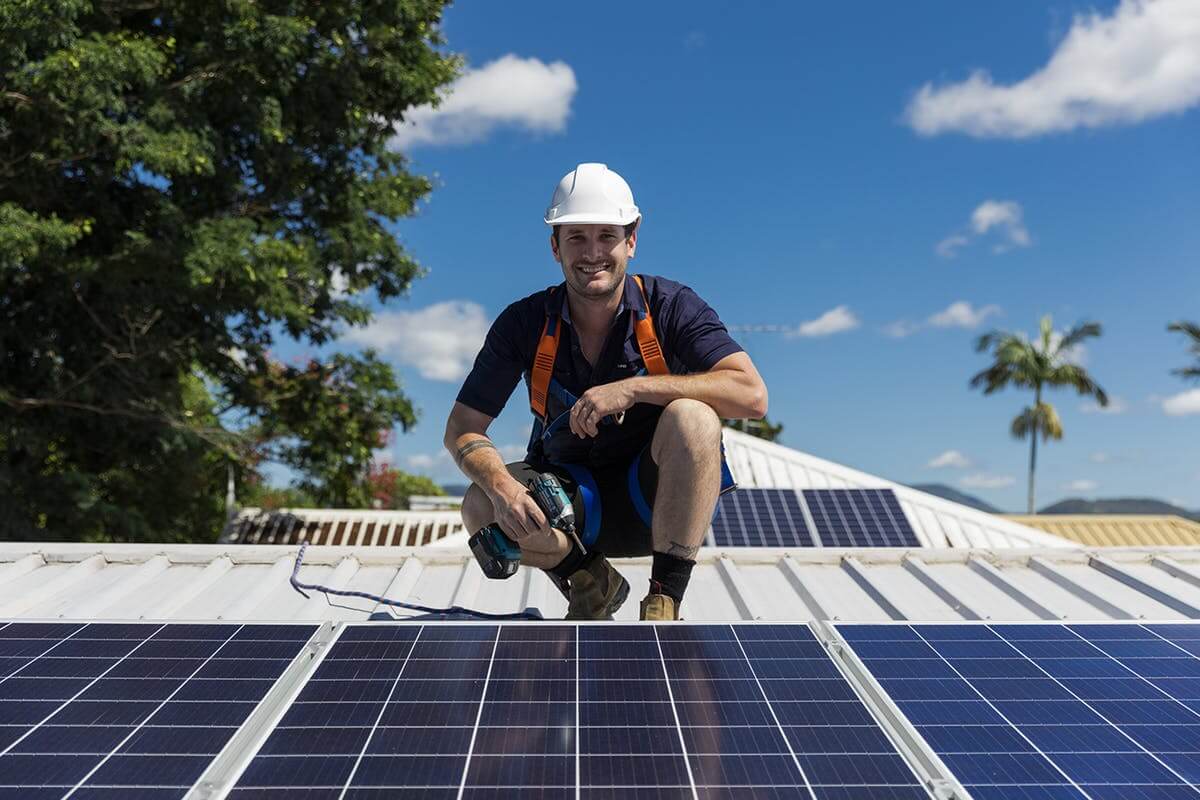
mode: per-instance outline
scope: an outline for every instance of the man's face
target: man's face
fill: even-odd
[[[558,243],[551,234],[551,246],[555,258],[561,265],[568,287],[576,293],[587,298],[602,299],[617,291],[624,279],[628,262],[634,255],[637,234],[636,230],[626,239],[623,226],[613,225],[581,224],[559,226]]]

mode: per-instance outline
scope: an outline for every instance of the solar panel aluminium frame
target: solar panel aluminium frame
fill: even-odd
[[[863,702],[873,711],[878,710],[882,716],[879,723],[885,731],[896,734],[907,746],[900,751],[913,764],[920,764],[919,776],[924,770],[929,776],[928,788],[939,798],[965,798],[970,796],[933,748],[921,735],[841,633],[838,627],[875,626],[911,627],[916,625],[927,626],[984,627],[1010,624],[1053,627],[1072,627],[1130,625],[1149,626],[1196,625],[1196,619],[1157,620],[1151,619],[1120,619],[1074,620],[1059,619],[1003,620],[986,619],[982,620],[886,620],[857,622],[815,621],[809,623],[818,639],[827,645],[827,649],[853,686],[872,698]]]
[[[317,646],[309,648],[310,657],[282,689],[282,679],[272,688],[281,690],[268,706],[265,700],[234,738],[246,734],[240,741],[241,749],[225,748],[185,798],[185,800],[206,800],[224,797],[236,786],[237,782],[325,659],[342,633],[351,624],[364,621],[341,620],[334,622],[325,622],[320,633],[326,633]],[[298,666],[295,662],[286,674]]]
[[[928,789],[938,798],[964,798],[969,796],[952,772],[904,714],[837,628],[840,624],[851,625],[860,623],[843,623],[815,619],[809,626],[826,647],[835,663],[856,689],[883,729],[892,734],[893,742],[925,781]],[[901,626],[915,624],[908,620],[885,620],[860,624]],[[961,620],[946,624],[962,624]],[[1056,624],[1051,619],[1046,624]]]
[[[882,733],[915,775],[921,787],[934,798],[965,798],[969,796],[960,789],[957,795],[948,790],[951,782],[943,779],[949,772],[904,716],[890,703],[890,699],[860,661],[855,669],[856,656],[831,623],[816,621],[791,622],[759,619],[731,622],[680,620],[671,625],[704,627],[717,626],[769,626],[792,625],[806,629],[823,648],[840,676],[844,679]],[[238,740],[246,748],[232,755],[221,771],[211,768],[187,796],[187,800],[224,797],[235,788],[242,775],[258,755],[261,748],[346,630],[369,623],[364,620],[344,620],[333,623],[332,635],[321,643],[318,653],[304,667],[300,676],[293,679],[267,710],[265,700],[243,727],[255,729],[251,732],[239,731]],[[416,627],[445,624],[476,627],[535,626],[548,624],[531,621],[456,620],[448,623],[398,619],[381,623],[397,627]],[[614,625],[608,621],[572,621],[566,624],[576,627]],[[661,625],[661,623],[631,622],[616,623],[623,627]]]
[[[225,795],[249,762],[248,753],[256,753],[324,657],[342,627],[339,623],[293,620],[288,622],[267,624],[319,624],[318,629],[239,728],[185,796],[185,800],[204,800]]]

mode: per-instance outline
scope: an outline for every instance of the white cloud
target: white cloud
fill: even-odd
[[[1031,241],[1029,234],[1023,223],[1023,212],[1021,206],[1013,201],[986,200],[975,209],[971,217],[971,226],[976,235],[982,235],[994,228],[1002,230],[1011,246],[1028,247]],[[999,245],[1007,249],[1008,245]]]
[[[1001,313],[999,306],[991,305],[976,308],[966,301],[957,301],[952,303],[945,309],[930,316],[927,321],[931,325],[935,327],[956,327],[970,329],[976,328],[991,316]]]
[[[1162,408],[1165,413],[1172,416],[1180,416],[1196,414],[1200,414],[1200,387],[1164,398],[1161,402]]]
[[[961,234],[954,234],[945,238],[935,246],[935,250],[940,257],[947,258],[952,258],[956,256],[959,250],[966,246],[970,241],[969,237]]]
[[[788,334],[789,337],[821,337],[852,330],[859,327],[860,321],[846,305],[840,305],[826,312],[816,319],[802,323]]]
[[[1063,489],[1067,491],[1084,492],[1091,492],[1098,488],[1098,484],[1094,481],[1085,479],[1077,479],[1063,485]]]
[[[392,149],[402,149],[424,144],[447,145],[479,141],[501,126],[515,127],[538,133],[558,133],[564,130],[572,101],[578,88],[575,74],[569,65],[560,61],[547,64],[535,58],[523,59],[511,53],[476,69],[469,69],[447,89],[440,105],[436,108],[426,105],[415,108],[407,113],[405,122],[398,125],[389,143]]]
[[[883,334],[893,338],[905,338],[926,327],[948,328],[953,327],[975,329],[990,317],[1003,313],[998,305],[988,305],[977,308],[967,301],[960,300],[952,303],[946,308],[929,316],[924,322],[917,322],[907,319],[898,320],[883,327]]]
[[[904,338],[909,336],[921,329],[921,324],[906,320],[898,320],[887,325],[882,329],[884,334],[892,338]]]
[[[407,456],[405,460],[406,465],[411,469],[425,471],[431,470],[440,460],[448,460],[449,454],[443,451],[435,455],[421,453]]]
[[[1094,452],[1089,457],[1089,459],[1092,463],[1101,464],[1109,463],[1113,460],[1111,454],[1104,452]]]
[[[489,322],[482,306],[469,301],[447,301],[415,311],[394,311],[377,314],[374,320],[365,328],[350,328],[343,337],[345,341],[375,348],[394,357],[400,364],[416,367],[420,374],[427,379],[441,381],[456,381],[465,376],[488,331]]]
[[[972,464],[969,458],[959,451],[951,449],[944,452],[935,457],[926,466],[929,468],[969,468]]]
[[[1087,414],[1098,413],[1096,414],[1116,415],[1125,413],[1129,408],[1128,404],[1123,398],[1117,397],[1110,398],[1107,406],[1102,407],[1095,401],[1088,402],[1080,407],[1081,412]]]
[[[977,473],[961,478],[959,484],[967,488],[978,489],[998,489],[1008,487],[1015,483],[1015,479],[1011,476],[993,475],[982,473]]]
[[[1162,115],[1181,112],[1200,102],[1200,4],[1193,0],[1123,0],[1110,17],[1093,12],[1076,16],[1069,31],[1044,67],[1012,85],[997,85],[985,70],[976,70],[964,81],[937,87],[929,83],[921,87],[905,111],[906,122],[922,136],[958,131],[976,137],[1023,138],[1075,129],[1134,123]]]
[[[971,213],[967,229],[951,234],[935,246],[936,253],[943,258],[953,258],[975,240],[989,235],[994,242],[992,249],[994,253],[1002,253],[1017,247],[1029,247],[1033,241],[1024,223],[1022,206],[1016,201],[987,199],[978,205]]]

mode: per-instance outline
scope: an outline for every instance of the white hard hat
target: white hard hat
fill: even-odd
[[[641,216],[628,183],[618,174],[599,163],[583,163],[563,177],[556,188],[544,218],[546,223],[553,226],[568,224],[608,224],[625,226],[638,220]]]

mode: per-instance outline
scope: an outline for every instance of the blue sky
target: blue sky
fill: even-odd
[[[1080,357],[1116,402],[1115,413],[1088,413],[1075,394],[1053,393],[1067,435],[1041,452],[1038,505],[1066,496],[1155,496],[1200,508],[1200,389],[1169,373],[1189,362],[1183,337],[1164,330],[1172,319],[1200,319],[1200,63],[1195,0],[1084,3],[758,4],[730,14],[728,4],[606,3],[602,15],[586,4],[489,3],[476,0],[451,6],[443,26],[451,50],[465,55],[470,71],[440,112],[421,112],[395,142],[437,186],[417,216],[395,225],[396,235],[430,273],[344,346],[379,345],[421,411],[421,423],[391,445],[393,463],[449,483],[462,480],[440,446],[445,417],[487,325],[509,302],[561,279],[541,217],[557,180],[581,161],[604,161],[630,181],[644,216],[635,269],[684,281],[710,302],[728,325],[776,325],[784,330],[736,334],[769,383],[771,419],[785,423],[784,444],[896,480],[947,483],[1009,510],[1023,508],[1028,444],[1009,438],[1008,424],[1030,398],[1012,390],[986,398],[966,385],[987,360],[972,350],[972,338],[991,327],[1032,331],[1045,312],[1062,328],[1088,318],[1105,326]],[[520,387],[493,428],[493,438],[515,457],[529,427],[528,404]]]

